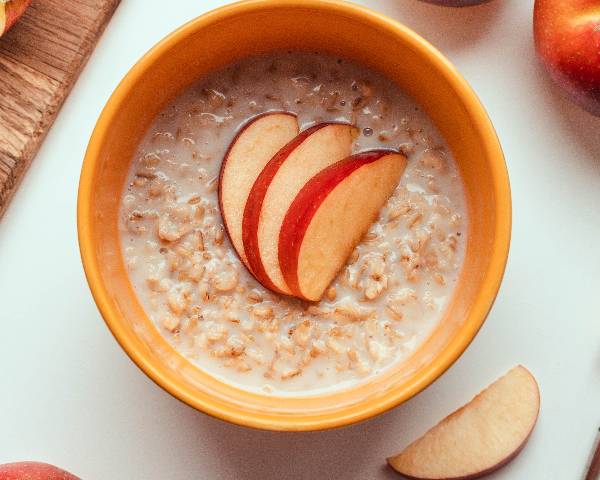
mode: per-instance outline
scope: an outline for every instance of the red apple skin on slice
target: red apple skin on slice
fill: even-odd
[[[389,150],[374,150],[353,155],[330,166],[319,173],[306,184],[296,197],[286,214],[279,237],[279,262],[286,282],[294,296],[310,301],[318,301],[358,243],[378,216],[381,209],[398,184],[406,165],[406,158],[397,152]]]
[[[298,135],[299,128],[295,114],[287,112],[268,112],[255,117],[242,126],[231,143],[222,163],[219,182],[219,204],[224,225],[233,246],[243,263],[249,267],[242,239],[242,221],[244,210],[248,197],[256,179],[264,167],[281,148]]]
[[[312,177],[326,167],[348,156],[351,152],[353,141],[357,134],[356,128],[348,124],[340,123],[323,123],[308,128],[282,148],[267,164],[253,185],[244,212],[242,232],[244,247],[252,273],[262,285],[278,293],[291,294],[280,269],[278,256],[279,234],[284,217],[295,196]]]
[[[504,466],[517,456],[527,442],[534,428],[539,414],[540,402],[539,388],[533,375],[523,366],[517,366],[484,390],[462,408],[451,414],[396,456],[388,458],[388,464],[406,478],[417,480],[470,480],[482,477]]]

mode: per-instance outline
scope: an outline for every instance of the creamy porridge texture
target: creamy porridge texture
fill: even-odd
[[[123,256],[134,288],[151,321],[177,350],[203,369],[229,383],[260,393],[285,394],[313,394],[326,389],[345,388],[409,357],[441,319],[460,272],[464,254],[467,222],[463,188],[450,152],[427,116],[394,84],[373,71],[346,60],[315,53],[285,52],[249,58],[208,76],[182,94],[157,117],[137,150],[122,200],[120,226]],[[321,121],[345,121],[357,126],[360,133],[353,145],[354,152],[381,147],[398,149],[408,157],[408,165],[395,192],[320,302],[310,303],[269,292],[250,275],[233,251],[223,227],[217,196],[220,161],[240,126],[257,114],[272,110],[296,112],[301,130]]]

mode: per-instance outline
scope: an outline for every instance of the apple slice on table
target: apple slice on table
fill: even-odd
[[[50,464],[37,462],[19,462],[0,465],[0,479],[3,480],[81,480],[72,474]]]
[[[517,366],[480,393],[470,402],[443,420],[399,454],[388,459],[388,465],[409,479],[434,479],[457,480],[475,479],[492,472],[508,463],[519,453],[526,443],[537,421],[540,404],[540,397],[537,382],[530,372],[522,366]]]
[[[318,301],[358,243],[378,216],[380,210],[396,187],[406,165],[406,158],[398,152],[389,150],[374,150],[353,155],[326,168],[310,179],[294,199],[284,218],[279,237],[279,262],[285,280],[293,295],[309,301]]]
[[[241,128],[231,144],[224,158],[221,169],[219,185],[219,201],[221,213],[226,230],[233,246],[241,260],[248,266],[248,262],[244,249],[242,238],[242,219],[244,210],[249,194],[256,179],[265,166],[278,151],[298,134],[299,129],[296,116],[287,112],[269,112],[253,118]]]
[[[5,3],[1,0],[0,1],[0,36],[10,29],[23,14],[30,4],[32,0],[12,0]]]
[[[350,155],[353,141],[357,134],[356,128],[348,124],[340,123],[322,123],[309,128],[301,133],[276,153],[263,169],[253,185],[244,210],[242,232],[244,249],[252,272],[259,282],[267,288],[279,293],[291,294],[279,266],[278,250],[280,229],[287,210],[298,193],[313,176],[330,165]]]

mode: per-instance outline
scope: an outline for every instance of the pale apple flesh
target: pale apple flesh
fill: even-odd
[[[80,480],[78,477],[62,469],[46,463],[25,461],[27,462],[19,462],[0,465],[0,480]]]
[[[527,442],[538,418],[540,403],[539,389],[536,380],[528,370],[522,366],[517,366],[488,387],[462,408],[447,417],[400,453],[388,459],[388,465],[409,479],[430,480],[460,480],[475,479],[496,470],[506,464],[518,454]]]
[[[221,169],[219,184],[219,203],[224,225],[233,247],[244,264],[249,267],[242,239],[242,221],[244,210],[248,197],[256,179],[265,166],[278,151],[298,134],[299,129],[296,116],[287,112],[269,112],[253,118],[240,129],[224,157]]]
[[[534,10],[534,35],[537,53],[552,78],[574,101],[593,114],[600,115],[600,43],[600,6],[597,0],[536,0]]]
[[[10,29],[23,14],[30,4],[32,0],[13,0],[6,3],[0,3],[0,36]]]
[[[309,301],[318,301],[370,226],[377,218],[380,210],[396,187],[406,165],[406,158],[397,152],[388,150],[376,150],[353,155],[326,168],[311,179],[296,196],[284,218],[279,238],[279,261],[285,280],[293,295]]]
[[[302,187],[316,174],[328,166],[348,156],[351,152],[353,141],[357,133],[356,128],[348,124],[340,123],[326,123],[316,125],[302,132],[278,152],[267,164],[254,183],[246,204],[242,224],[243,245],[252,273],[262,285],[276,292],[290,295],[291,291],[285,281],[279,265],[278,250],[280,229],[287,210]]]

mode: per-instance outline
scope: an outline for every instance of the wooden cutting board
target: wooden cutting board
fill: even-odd
[[[33,0],[32,4],[18,24],[0,39],[0,218],[3,213],[53,122],[57,114],[120,0]]]

